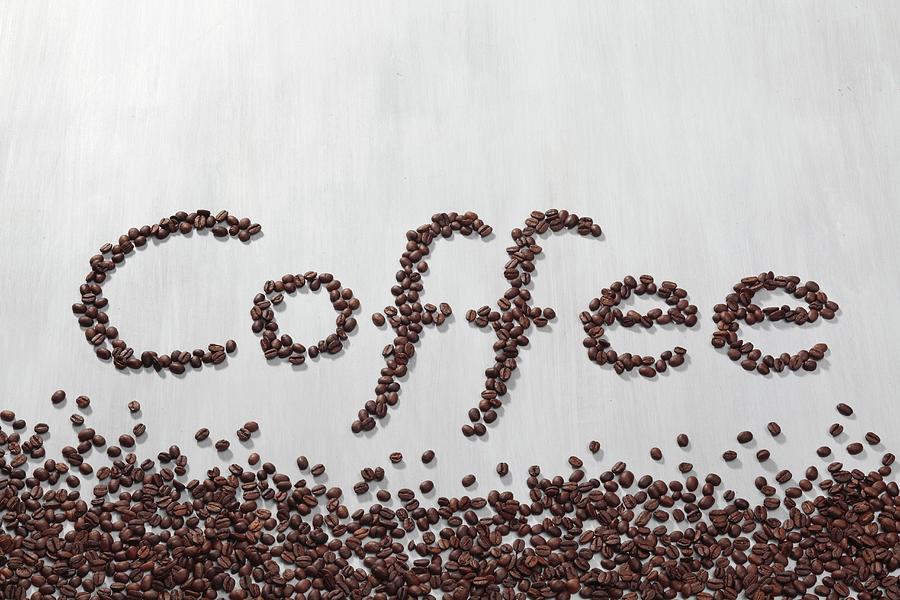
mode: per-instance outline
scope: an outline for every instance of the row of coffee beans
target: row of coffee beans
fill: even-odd
[[[267,360],[283,359],[294,365],[304,364],[307,355],[311,358],[316,358],[320,353],[334,355],[341,351],[349,333],[355,329],[357,324],[353,314],[360,308],[360,303],[350,288],[343,288],[340,281],[334,278],[332,274],[310,271],[303,274],[285,274],[278,280],[269,280],[264,284],[263,292],[255,295],[250,313],[253,333],[261,334],[260,346]],[[308,290],[316,292],[323,288],[327,291],[333,308],[338,313],[335,331],[308,348],[301,343],[297,342],[288,334],[277,335],[279,328],[273,307],[282,304],[286,294],[293,295],[308,284]]]
[[[772,372],[780,373],[786,369],[793,370],[815,371],[828,349],[826,344],[818,343],[808,350],[801,350],[794,354],[783,353],[776,357],[770,354],[763,355],[762,351],[739,337],[739,322],[743,321],[749,325],[765,321],[784,321],[798,326],[814,323],[820,318],[829,320],[834,318],[840,306],[829,299],[816,282],[811,281],[801,284],[800,278],[795,276],[775,276],[772,271],[754,276],[746,277],[732,287],[734,291],[725,298],[725,302],[715,306],[713,319],[717,326],[717,331],[713,333],[711,344],[717,348],[727,348],[727,355],[744,369],[766,375]],[[786,306],[762,308],[752,302],[755,294],[761,290],[774,291],[779,289],[805,301],[807,308]]]
[[[0,597],[20,600],[60,598],[184,599],[193,598],[391,599],[418,598],[708,598],[897,598],[900,587],[900,491],[892,473],[894,454],[884,453],[879,466],[867,472],[835,462],[825,465],[823,478],[812,464],[801,479],[784,469],[770,483],[765,473],[754,481],[761,499],[747,500],[724,488],[718,474],[696,475],[687,462],[670,481],[635,474],[621,461],[602,471],[590,472],[578,456],[569,458],[570,472],[546,477],[537,465],[528,468],[525,499],[498,488],[477,496],[434,497],[434,483],[423,480],[418,489],[379,490],[367,505],[351,509],[341,489],[285,473],[253,451],[244,466],[236,463],[187,481],[188,457],[175,445],[151,457],[138,457],[132,441],[111,447],[91,428],[73,421],[78,445],[65,447],[59,459],[47,458],[43,442],[50,428],[41,422],[27,435],[27,423],[6,409],[0,412]],[[369,485],[384,480],[383,468],[363,468],[356,501],[366,498]],[[296,467],[316,478],[324,476],[325,467],[300,456]],[[748,431],[737,435],[738,444],[751,444],[754,435]],[[773,438],[784,435],[776,422],[765,427]],[[687,434],[675,438],[682,450],[691,448]],[[259,426],[251,420],[238,430],[256,433]],[[50,399],[59,407],[67,400],[61,390]],[[873,432],[865,438],[873,448],[882,443]],[[141,407],[133,401],[128,410],[137,419]],[[837,411],[846,418],[853,410],[842,403]],[[428,450],[420,460],[432,464],[435,452]],[[496,472],[506,477],[510,467],[500,462]],[[467,487],[476,484],[471,473],[460,482]],[[399,465],[404,458],[393,453],[388,460]],[[655,447],[650,455],[659,461],[663,454]],[[81,484],[81,477],[94,482],[90,488]]]
[[[243,242],[248,242],[261,231],[261,226],[245,218],[239,218],[222,211],[214,215],[209,210],[199,209],[189,213],[181,211],[152,225],[131,228],[114,243],[107,243],[100,247],[99,253],[90,258],[90,270],[80,288],[81,300],[71,308],[84,330],[85,339],[95,348],[96,355],[103,360],[111,360],[116,369],[166,369],[176,374],[183,374],[187,367],[199,368],[206,364],[216,365],[225,362],[227,353],[235,352],[236,344],[232,339],[223,344],[211,343],[205,349],[185,350],[174,350],[169,353],[150,351],[137,352],[121,338],[116,327],[110,324],[107,312],[108,300],[102,294],[102,286],[110,274],[120,267],[136,248],[144,247],[149,239],[164,240],[171,235],[190,235],[194,232],[203,233],[210,232],[216,238],[236,238]]]
[[[396,284],[391,289],[395,305],[385,307],[383,314],[375,313],[371,318],[377,327],[388,323],[396,334],[393,343],[386,346],[382,352],[385,362],[374,390],[375,397],[365,403],[350,426],[354,433],[374,430],[377,420],[386,417],[388,406],[395,406],[399,400],[400,384],[398,380],[406,374],[410,362],[414,357],[419,337],[425,325],[441,325],[453,312],[448,304],[442,303],[438,306],[419,302],[424,289],[422,274],[428,271],[427,258],[434,240],[452,238],[456,233],[467,237],[476,234],[484,239],[492,233],[491,227],[487,225],[473,211],[462,214],[453,212],[434,214],[430,222],[406,233],[407,243],[400,259],[400,268],[395,275]]]
[[[686,350],[680,346],[662,353],[658,359],[648,356],[643,357],[637,354],[616,352],[604,337],[605,328],[617,323],[625,327],[639,326],[649,328],[658,325],[674,324],[692,327],[697,324],[697,307],[689,303],[686,291],[670,281],[663,281],[658,287],[651,275],[641,275],[638,280],[629,275],[622,282],[617,281],[601,291],[600,297],[591,300],[589,310],[581,313],[580,318],[587,336],[582,343],[588,350],[588,358],[600,366],[610,364],[619,375],[637,368],[640,375],[651,378],[671,367],[684,365]],[[631,310],[624,313],[617,307],[633,294],[637,296],[654,294],[665,301],[669,307],[665,312],[660,308],[654,308],[644,314]]]

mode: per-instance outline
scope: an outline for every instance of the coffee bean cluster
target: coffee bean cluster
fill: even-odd
[[[255,295],[250,313],[253,332],[261,335],[260,343],[263,353],[267,360],[282,359],[294,365],[301,365],[306,361],[306,357],[315,358],[320,354],[335,355],[342,350],[350,332],[356,328],[357,323],[353,314],[359,310],[360,302],[355,298],[351,289],[342,287],[341,282],[330,273],[318,273],[314,271],[309,271],[303,274],[285,274],[279,280],[267,280],[263,287],[263,292]],[[328,292],[331,305],[338,314],[335,323],[335,331],[309,347],[293,340],[292,336],[285,334],[278,335],[279,326],[276,320],[273,307],[282,304],[285,299],[285,294],[293,295],[305,286],[314,293],[323,289]]]
[[[469,322],[481,327],[491,327],[497,338],[492,347],[495,353],[493,364],[485,370],[486,381],[477,407],[478,413],[475,420],[462,426],[463,436],[484,436],[487,432],[486,426],[499,418],[498,410],[508,390],[507,383],[517,368],[519,351],[529,344],[528,333],[532,326],[545,327],[556,316],[553,309],[533,306],[530,291],[532,276],[536,268],[535,260],[544,252],[534,237],[550,233],[572,231],[582,236],[602,236],[601,228],[588,217],[582,217],[564,210],[550,209],[545,211],[533,211],[525,221],[524,227],[511,230],[513,245],[507,248],[508,260],[504,266],[504,276],[509,287],[497,303],[498,310],[492,310],[487,306],[469,312],[466,317]]]
[[[731,599],[738,598],[897,598],[900,587],[900,490],[893,475],[894,454],[883,453],[880,466],[867,472],[832,461],[821,470],[811,464],[800,479],[784,468],[770,482],[764,474],[754,480],[762,499],[741,499],[714,473],[698,476],[689,462],[679,464],[680,475],[670,481],[634,474],[623,461],[591,474],[577,455],[568,458],[568,473],[545,476],[537,464],[527,468],[527,498],[496,489],[477,496],[431,497],[435,484],[427,479],[415,489],[401,488],[394,495],[380,488],[375,501],[351,510],[341,489],[290,475],[251,452],[245,466],[214,467],[187,481],[188,457],[174,444],[151,458],[139,457],[132,438],[114,447],[89,426],[76,426],[77,446],[64,446],[60,458],[49,458],[43,442],[50,427],[38,422],[29,435],[26,421],[5,409],[0,412],[0,597],[14,600],[64,598],[183,600],[194,598],[395,599],[673,598]],[[361,496],[385,475],[380,467],[363,469],[353,492]],[[675,440],[683,451],[691,446],[687,434],[679,434]],[[771,422],[766,428],[772,437],[783,435],[780,426]],[[302,475],[310,466],[303,455],[296,460]],[[459,484],[474,487],[475,476],[467,473]],[[58,406],[67,401],[61,390],[50,399]],[[754,440],[750,431],[737,435],[742,445]],[[325,474],[324,464],[310,469],[313,478]],[[505,462],[495,469],[500,477],[510,473]],[[259,426],[251,420],[240,429],[256,432]],[[876,446],[881,439],[870,431],[866,442]],[[837,409],[843,417],[853,413],[844,403]],[[423,462],[434,460],[433,451],[425,452]]]
[[[385,362],[374,390],[375,398],[367,401],[350,427],[354,433],[373,430],[377,420],[386,417],[388,406],[395,406],[399,400],[400,383],[396,380],[404,376],[414,356],[419,338],[425,326],[442,324],[453,312],[447,303],[433,304],[419,302],[424,290],[422,275],[428,271],[427,257],[430,253],[432,244],[439,239],[451,239],[456,233],[467,237],[476,234],[483,238],[489,236],[493,230],[473,212],[459,213],[451,212],[432,215],[430,222],[406,233],[406,247],[400,258],[400,268],[395,275],[396,284],[391,289],[395,305],[385,307],[383,313],[375,313],[371,319],[378,326],[388,323],[394,331],[395,337],[392,344],[386,345],[382,352]]]
[[[726,297],[724,302],[715,306],[713,319],[717,326],[717,331],[713,333],[711,344],[718,349],[727,348],[727,355],[733,361],[738,362],[744,370],[766,375],[772,372],[780,373],[787,369],[791,371],[815,371],[828,350],[827,344],[822,343],[815,344],[812,348],[792,354],[783,353],[776,357],[770,354],[763,355],[762,351],[739,337],[739,321],[751,325],[764,321],[785,321],[799,326],[815,322],[820,318],[828,320],[835,318],[840,306],[826,296],[815,281],[802,282],[798,276],[776,276],[770,271],[754,276],[746,277],[733,286],[733,292]],[[752,302],[755,294],[761,290],[774,291],[780,289],[807,303],[806,307],[791,307],[787,305],[762,308]]]
[[[190,212],[179,211],[155,224],[131,228],[114,243],[107,243],[100,247],[99,252],[90,258],[90,270],[80,288],[80,302],[73,304],[71,308],[83,330],[87,342],[94,347],[96,356],[102,360],[111,360],[116,369],[143,369],[168,370],[175,374],[183,374],[188,367],[196,368],[223,363],[227,355],[236,349],[235,341],[230,340],[224,344],[213,343],[204,348],[189,350],[174,350],[168,353],[149,351],[137,352],[122,339],[117,328],[110,324],[107,309],[109,303],[102,293],[102,285],[112,273],[123,265],[126,259],[134,254],[136,248],[144,247],[150,239],[162,241],[174,235],[189,235],[195,232],[202,234],[210,231],[215,238],[236,238],[243,242],[248,242],[261,231],[261,226],[245,218],[239,218],[222,211],[214,215],[206,208]]]
[[[641,376],[652,378],[672,367],[684,365],[686,350],[680,347],[662,353],[658,359],[631,353],[617,353],[604,336],[606,328],[616,323],[626,327],[640,326],[645,328],[672,323],[692,327],[697,324],[697,307],[689,303],[686,291],[673,282],[664,280],[658,287],[652,276],[644,274],[637,279],[630,275],[602,290],[599,298],[592,299],[588,307],[590,312],[584,311],[579,316],[587,336],[583,341],[589,359],[599,365],[611,365],[619,375],[636,368]],[[631,309],[624,313],[617,307],[632,294],[636,296],[655,295],[664,300],[669,307],[665,312],[660,308],[651,309],[645,315]]]

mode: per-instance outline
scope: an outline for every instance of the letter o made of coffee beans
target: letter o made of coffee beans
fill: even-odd
[[[263,291],[254,297],[250,315],[252,319],[252,331],[261,336],[260,343],[263,354],[267,360],[282,360],[296,366],[304,364],[307,356],[314,359],[320,354],[335,355],[341,352],[350,332],[356,328],[357,322],[353,315],[360,309],[360,301],[354,297],[351,289],[342,287],[341,282],[331,274],[309,271],[302,274],[286,274],[277,280],[269,280],[264,284]],[[297,342],[288,334],[278,335],[279,326],[275,317],[274,307],[285,302],[285,294],[293,295],[305,287],[314,293],[324,289],[328,294],[332,306],[337,313],[335,331],[309,347]]]

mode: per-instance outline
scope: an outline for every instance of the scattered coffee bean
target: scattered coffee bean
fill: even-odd
[[[324,474],[326,469],[324,465],[320,464],[317,464],[312,467],[310,472],[314,477],[318,477]]]
[[[216,441],[214,445],[215,449],[219,452],[224,452],[228,450],[230,446],[230,441],[223,439],[219,439],[221,440]],[[120,440],[121,443],[121,437]]]
[[[831,455],[831,449],[827,446],[822,446],[817,449],[817,454],[818,456],[823,458],[828,456]]]
[[[433,482],[429,480],[426,480],[420,483],[419,488],[421,492],[426,494],[433,490],[434,486]]]
[[[304,471],[309,467],[309,463],[307,457],[301,455],[296,459],[296,463],[299,470]]]
[[[402,453],[398,452],[394,452],[389,455],[389,459],[392,464],[397,464],[403,461],[403,457]]]
[[[496,471],[499,476],[502,477],[506,476],[509,472],[508,464],[504,462],[497,463]]]
[[[737,456],[737,452],[730,450],[728,450],[723,453],[722,457],[724,461],[729,462],[736,460]]]
[[[862,452],[864,448],[862,443],[857,442],[853,442],[855,443],[850,443],[847,447],[847,452],[852,455],[857,455]]]
[[[737,441],[741,444],[746,444],[753,440],[753,434],[749,431],[741,431],[737,436]]]
[[[685,434],[682,433],[677,436],[676,440],[678,447],[684,448],[689,445],[689,437]]]
[[[842,425],[835,423],[830,426],[829,432],[832,437],[837,437],[843,433],[844,429]]]
[[[596,454],[601,450],[601,446],[599,442],[595,440],[590,441],[588,447],[590,453],[592,454]]]
[[[765,449],[760,449],[756,454],[757,460],[760,462],[764,462],[770,459],[770,454],[769,450]]]
[[[128,403],[127,407],[130,413],[136,413],[140,411],[141,410],[141,406],[139,402],[135,400],[133,400]]]
[[[66,394],[64,390],[56,390],[51,396],[51,400],[52,404],[57,405],[63,402],[66,398]]]
[[[468,474],[463,477],[461,482],[464,488],[468,488],[475,484],[476,478],[473,474]]]
[[[663,456],[662,450],[657,447],[653,447],[650,451],[650,456],[653,460],[657,461],[662,460]]]
[[[835,407],[839,413],[844,416],[849,416],[853,414],[853,409],[848,405],[844,403],[840,403]]]
[[[196,441],[200,442],[205,440],[210,436],[210,431],[206,428],[201,428],[195,433],[194,437]]]
[[[422,455],[421,460],[423,464],[430,464],[434,460],[435,456],[435,452],[432,450],[426,450]]]
[[[867,432],[865,435],[866,442],[870,445],[874,446],[880,444],[881,440],[877,434],[873,432]]]
[[[779,436],[782,432],[781,428],[779,424],[775,422],[770,422],[767,426],[769,433],[774,437]]]

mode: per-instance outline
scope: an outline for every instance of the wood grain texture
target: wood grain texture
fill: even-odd
[[[875,429],[889,448],[900,442],[897,356],[900,328],[892,310],[900,291],[900,3],[892,2],[620,3],[444,2],[243,2],[0,2],[0,277],[3,284],[0,404],[54,428],[50,449],[69,443],[66,409],[53,410],[48,397],[56,387],[94,398],[90,424],[109,438],[134,424],[125,403],[139,398],[149,433],[141,448],[151,455],[177,441],[198,469],[219,462],[212,449],[195,447],[191,434],[202,425],[233,441],[235,461],[248,453],[233,433],[247,418],[257,418],[263,433],[248,445],[287,470],[299,452],[328,465],[331,481],[350,486],[363,466],[386,465],[389,451],[404,451],[407,467],[388,470],[389,487],[411,486],[427,475],[444,495],[460,491],[464,473],[478,473],[482,492],[495,484],[494,464],[509,461],[512,488],[521,491],[529,463],[559,473],[571,453],[587,458],[588,440],[601,440],[605,453],[587,461],[590,473],[621,458],[633,469],[672,478],[685,455],[701,471],[718,470],[735,489],[748,491],[759,468],[746,450],[742,466],[724,467],[718,458],[742,428],[753,429],[773,451],[773,465],[799,470],[813,461],[840,400],[858,408],[845,443]],[[175,377],[121,373],[95,359],[69,309],[95,249],[131,227],[195,207],[225,208],[263,224],[264,237],[251,244],[180,238],[140,251],[107,285],[112,320],[136,348],[191,348],[233,336],[240,348],[227,367]],[[535,332],[502,417],[485,442],[465,440],[459,432],[491,360],[491,336],[468,327],[461,313],[500,298],[508,234],[534,209],[553,206],[592,216],[607,232],[601,242],[566,236],[548,239],[535,278],[534,301],[559,313],[549,332]],[[375,436],[355,438],[348,429],[356,411],[370,396],[390,332],[373,328],[367,315],[387,304],[406,230],[448,210],[475,210],[496,229],[493,240],[436,243],[424,300],[451,302],[458,317],[443,332],[427,331],[398,407]],[[825,368],[812,375],[763,378],[746,374],[709,346],[712,308],[742,276],[768,270],[815,279],[844,308],[836,321],[802,329],[758,327],[746,336],[770,351],[795,350],[823,340],[833,347]],[[344,356],[298,370],[264,363],[247,315],[253,295],[267,278],[309,269],[331,270],[363,300],[362,326]],[[683,370],[650,382],[621,377],[587,362],[577,315],[601,288],[631,272],[681,283],[702,312],[696,331],[609,332],[617,347],[643,353],[683,344],[692,358]],[[278,322],[301,340],[317,340],[332,318],[323,297],[291,297]],[[782,423],[784,442],[770,442],[763,430],[770,419]],[[429,446],[439,454],[430,470],[418,464],[418,455]],[[871,449],[856,459],[839,455],[847,464],[867,466],[878,458]],[[646,452],[655,444],[667,452],[665,465],[652,464]],[[693,439],[689,455],[674,444],[682,430]]]

